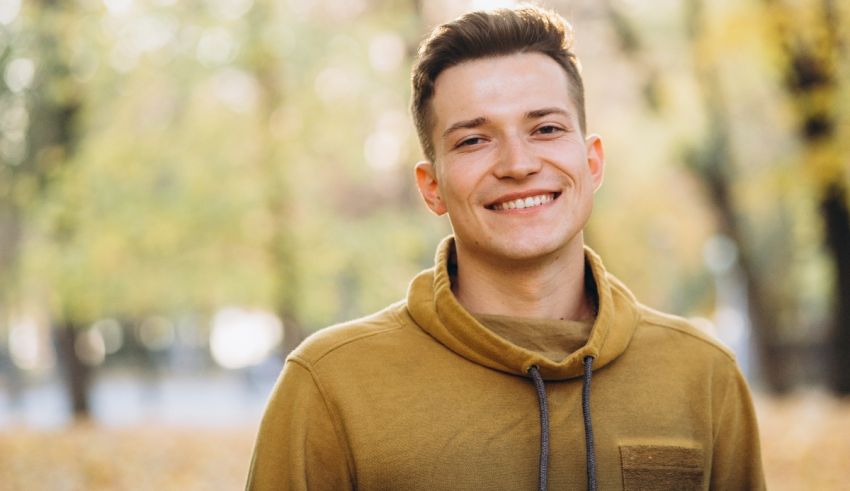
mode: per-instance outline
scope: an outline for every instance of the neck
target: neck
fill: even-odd
[[[549,258],[532,262],[483,261],[457,248],[457,274],[453,282],[452,288],[459,302],[470,312],[478,314],[491,314],[542,319],[585,320],[590,319],[596,314],[593,304],[585,290],[585,266],[583,244],[579,241]]]

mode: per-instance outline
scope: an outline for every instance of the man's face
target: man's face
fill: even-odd
[[[576,108],[570,98],[566,74],[555,61],[540,53],[526,53],[468,61],[445,70],[436,79],[432,105],[434,124],[432,132],[435,150],[435,163],[421,162],[416,169],[418,187],[430,209],[438,214],[448,213],[459,250],[486,260],[526,261],[546,257],[582,244],[581,232],[591,212],[594,191],[601,185],[604,165],[601,141],[597,136],[584,137],[579,127]]]

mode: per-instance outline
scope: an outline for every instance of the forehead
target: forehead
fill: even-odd
[[[434,128],[439,136],[446,127],[461,119],[483,117],[488,119],[508,116],[512,114],[522,114],[544,107],[560,107],[571,114],[575,114],[574,104],[569,96],[570,88],[566,73],[560,65],[549,57],[540,53],[522,53],[511,55],[478,59],[464,62],[444,70],[435,81],[432,103]]]

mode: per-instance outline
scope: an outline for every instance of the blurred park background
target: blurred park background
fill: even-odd
[[[409,71],[417,45],[430,28],[471,8],[501,7],[512,2],[466,0],[0,0],[0,489],[237,489],[243,487],[261,409],[288,352],[310,333],[329,324],[365,314],[401,298],[412,275],[431,264],[436,242],[450,231],[446,222],[427,213],[415,190],[412,169],[420,154],[408,113]],[[586,82],[589,128],[605,140],[608,168],[586,239],[645,304],[688,317],[732,347],[755,390],[769,483],[772,489],[842,489],[850,451],[850,2],[834,0],[552,0],[541,3],[571,19]]]

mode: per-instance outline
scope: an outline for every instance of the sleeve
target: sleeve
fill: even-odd
[[[333,416],[320,387],[310,370],[296,359],[289,358],[286,362],[282,373],[275,386],[264,413],[256,441],[246,487],[247,491],[282,490],[340,490],[353,489],[347,446],[342,443],[341,432],[335,423]]]
[[[765,483],[761,458],[759,434],[752,399],[746,382],[737,367],[732,365],[732,374],[724,379],[717,392],[720,396],[720,403],[715,405],[715,411],[717,424],[714,429],[714,440],[710,489],[727,490],[765,490]]]

